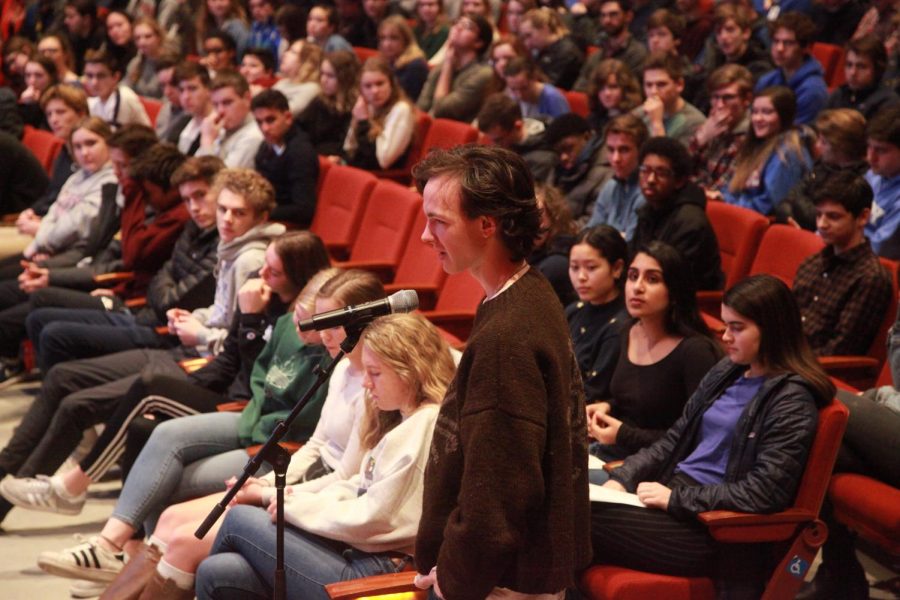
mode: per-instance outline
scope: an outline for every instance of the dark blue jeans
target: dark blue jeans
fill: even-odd
[[[267,599],[272,595],[275,560],[275,526],[265,509],[239,504],[227,512],[209,557],[201,563],[197,575],[196,592],[198,600]],[[352,549],[341,550],[339,543],[287,526],[285,532],[285,565],[287,597],[308,600],[329,598],[324,586],[331,583],[379,574],[396,572],[398,567],[384,554],[371,554]]]
[[[143,348],[155,349],[170,347],[167,338],[157,334],[153,328],[135,324],[135,318],[129,313],[103,310],[60,308],[40,308],[31,312],[26,321],[28,336],[34,345],[38,366],[45,372],[58,363],[78,359],[95,357],[122,351]]]

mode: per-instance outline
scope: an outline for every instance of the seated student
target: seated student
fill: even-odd
[[[610,383],[619,355],[619,337],[627,317],[622,289],[624,285],[627,254],[627,245],[618,231],[607,225],[600,225],[593,227],[587,227],[577,234],[569,254],[569,277],[579,299],[566,307],[566,315],[584,387],[585,399],[588,405],[611,398]]]
[[[826,104],[826,108],[851,108],[861,112],[866,119],[871,119],[882,107],[899,103],[900,99],[895,91],[883,85],[882,80],[888,62],[884,43],[878,38],[872,35],[867,35],[850,41],[847,46],[847,54],[845,59],[844,68],[846,82],[831,93]]]
[[[706,118],[699,110],[683,98],[684,80],[679,58],[669,53],[653,53],[645,60],[643,72],[643,87],[646,101],[633,112],[643,120],[652,136],[665,136],[676,140],[687,146],[696,130],[705,122]]]
[[[75,64],[75,59],[67,38],[61,34],[47,33],[40,38],[37,45],[38,54],[48,57],[56,63],[58,76],[61,83],[73,85],[77,87],[81,87],[81,82],[78,74],[72,70]]]
[[[603,132],[609,121],[618,116],[629,112],[642,103],[641,89],[638,82],[621,60],[609,59],[599,63],[592,74],[586,91],[590,113],[587,118],[592,129],[599,133]]]
[[[535,184],[535,197],[541,217],[541,233],[537,238],[531,252],[526,258],[526,262],[540,272],[548,281],[564,308],[576,298],[568,273],[568,256],[576,229],[565,199],[559,190],[547,184],[539,182]]]
[[[172,76],[172,83],[177,87],[180,104],[185,115],[189,117],[188,121],[182,128],[178,136],[177,145],[178,149],[187,156],[194,156],[200,148],[203,124],[207,117],[214,112],[211,97],[211,82],[207,69],[200,64],[189,61],[184,61],[175,67]]]
[[[792,122],[798,125],[811,123],[820,110],[825,107],[828,96],[822,65],[810,53],[810,47],[814,41],[815,27],[811,20],[805,15],[797,12],[783,12],[770,26],[772,37],[771,56],[776,68],[760,77],[756,82],[755,91],[759,91],[772,86],[788,86],[796,96],[796,114]]]
[[[99,557],[92,565],[75,560],[71,549],[40,553],[38,566],[56,575],[98,581],[111,581],[122,568],[124,560],[123,547],[142,526],[151,534],[162,510],[171,504],[225,490],[225,480],[239,472],[247,460],[246,447],[267,440],[278,420],[284,418],[298,395],[310,385],[309,373],[315,366],[328,364],[323,352],[306,349],[299,359],[283,366],[291,371],[286,378],[293,392],[274,398],[266,394],[254,395],[255,403],[247,405],[241,413],[221,412],[192,415],[169,420],[156,427],[134,465],[112,515],[99,533],[78,546]],[[363,367],[359,358],[363,347],[361,343],[333,375],[328,386],[323,386],[301,413],[302,417],[289,432],[288,440],[306,441],[316,428],[327,393],[337,394],[348,405],[353,406],[360,391]],[[325,311],[324,305],[336,308],[378,299],[384,295],[383,287],[374,275],[348,271],[331,279],[321,287],[316,299],[316,312]],[[336,355],[344,337],[342,327],[321,332],[321,342],[332,357]],[[289,343],[297,349],[303,349],[306,344],[297,339]],[[293,373],[305,373],[304,377],[294,379]],[[314,343],[314,335],[307,339]]]
[[[518,57],[527,58],[531,59],[528,51],[517,37],[509,34],[502,34],[492,43],[487,54],[488,61],[492,68],[493,74],[493,80],[491,86],[492,92],[505,91],[506,85],[504,72],[506,67],[511,60]]]
[[[255,427],[271,426],[304,389],[312,369],[324,352],[315,344],[304,348],[294,329],[291,311],[285,314],[285,307],[302,298],[311,312],[313,298],[323,283],[335,275],[335,270],[325,269],[321,278],[314,275],[329,263],[323,243],[313,233],[298,231],[279,236],[268,247],[260,278],[248,280],[239,293],[240,314],[236,315],[223,352],[199,372],[188,375],[146,370],[120,398],[101,393],[91,402],[75,403],[65,397],[56,408],[45,433],[30,452],[20,472],[40,473],[37,477],[8,477],[0,487],[0,494],[14,505],[26,509],[77,515],[83,507],[88,486],[101,477],[127,452],[124,471],[128,472],[154,427],[142,425],[133,437],[131,425],[149,415],[156,423],[192,414],[216,412],[218,405],[229,400],[248,400],[253,403],[244,417],[252,420],[267,412]],[[79,440],[83,429],[96,422],[105,423],[103,432],[77,467],[53,477],[39,475],[56,471]],[[90,393],[83,389],[82,398]]]
[[[894,106],[882,110],[867,124],[867,158],[870,168],[865,176],[874,193],[871,218],[866,226],[865,233],[870,242],[875,253],[886,258],[900,259],[900,238],[895,234],[900,224],[900,107]]]
[[[685,20],[684,34],[680,37],[679,52],[693,63],[699,56],[704,48],[704,44],[714,30],[714,20],[711,9],[711,4],[697,0],[678,0],[674,7]],[[647,28],[649,45],[650,29],[649,24],[654,20],[651,13]]]
[[[869,167],[866,161],[866,121],[862,114],[852,108],[824,110],[820,112],[814,123],[817,136],[813,149],[815,160],[811,169],[804,177],[802,181],[792,187],[783,201],[776,206],[775,214],[777,222],[789,222],[809,231],[816,231],[816,209],[812,201],[818,187],[832,175],[841,172],[849,172],[859,176],[864,176]]]
[[[637,210],[645,204],[645,200],[641,192],[638,175],[640,149],[650,136],[644,123],[632,114],[624,114],[613,119],[605,128],[604,141],[607,155],[613,175],[599,191],[587,228],[602,224],[609,225],[619,232],[626,241],[630,241],[634,234],[638,218]]]
[[[631,4],[626,0],[600,0],[599,5],[599,22],[603,31],[598,40],[586,40],[590,44],[598,46],[599,50],[590,56],[584,63],[573,89],[580,91],[586,91],[588,83],[598,64],[605,60],[614,58],[624,63],[634,76],[640,73],[648,53],[646,47],[634,36],[629,28],[634,15]]]
[[[251,96],[255,96],[267,86],[263,86],[260,82],[271,81],[274,75],[276,61],[275,56],[267,48],[257,48],[251,47],[246,50],[243,56],[238,72],[248,81],[251,91]]]
[[[625,285],[625,305],[630,318],[622,324],[619,337],[619,355],[611,373],[607,373],[609,387],[607,395],[594,398],[595,403],[587,406],[588,430],[593,440],[589,452],[605,461],[621,460],[656,442],[675,422],[702,379],[722,354],[698,311],[689,267],[674,248],[661,242],[652,242],[639,249],[627,270]],[[591,471],[591,483],[600,484],[609,479],[603,470]]]
[[[97,3],[93,0],[65,0],[63,8],[63,27],[59,29],[66,37],[71,47],[74,58],[74,70],[78,73],[83,73],[86,62],[86,52],[101,50],[105,40],[104,28],[97,12]]]
[[[612,173],[603,151],[603,137],[591,130],[585,119],[573,113],[569,113],[556,118],[547,129],[545,136],[547,145],[557,153],[559,158],[552,181],[565,195],[576,223],[580,225],[586,221],[591,212],[598,193]]]
[[[390,65],[399,84],[405,92],[408,98],[414,101],[418,98],[429,74],[429,69],[423,52],[416,42],[413,32],[406,20],[401,15],[392,15],[380,22],[378,29],[378,46],[379,54]]]
[[[207,35],[210,31],[219,30],[223,32],[233,40],[233,48],[235,52],[235,58],[240,59],[248,45],[250,30],[245,9],[243,3],[236,0],[227,0],[223,2],[218,2],[207,0],[202,0],[199,4],[195,24],[197,40],[205,40]]]
[[[250,33],[247,43],[247,48],[265,48],[277,59],[282,41],[282,37],[274,18],[278,3],[273,0],[251,0],[248,4],[251,18]]]
[[[522,156],[536,182],[551,181],[558,159],[546,143],[546,134],[547,122],[538,118],[523,118],[519,102],[502,91],[489,95],[476,118],[480,132],[492,143],[513,151]]]
[[[336,32],[339,25],[339,21],[336,8],[332,4],[316,3],[309,11],[306,23],[307,42],[313,43],[321,47],[323,52],[327,53],[344,50],[352,51],[352,47],[349,42]]]
[[[382,58],[374,57],[368,59],[363,66],[360,78],[360,93],[352,112],[352,118],[343,149],[343,155],[349,165],[368,170],[387,169],[401,165],[404,161],[412,143],[416,125],[414,107],[398,83],[389,64]]]
[[[477,114],[484,100],[489,93],[493,76],[491,67],[484,62],[483,58],[490,46],[493,35],[490,24],[483,18],[476,16],[463,16],[456,20],[450,32],[444,61],[440,68],[433,68],[417,101],[418,107],[435,117],[453,119],[465,122],[471,122]]]
[[[357,99],[359,91],[358,83],[360,64],[355,54],[350,51],[337,51],[326,55],[322,61],[320,69],[320,92],[296,119],[307,134],[318,155],[330,156],[340,154],[352,119],[351,113]]]
[[[102,187],[108,183],[115,184],[115,175],[109,157],[109,149],[106,143],[112,132],[104,121],[95,116],[83,120],[74,127],[68,141],[71,145],[78,168],[68,178],[45,216],[41,218],[31,241],[20,256],[13,256],[0,260],[0,281],[16,278],[21,271],[20,262],[23,258],[40,266],[72,266],[84,256],[85,243],[95,226],[100,209]]]
[[[162,28],[156,20],[150,17],[142,16],[135,20],[133,28],[134,32],[134,38],[138,53],[127,65],[124,70],[123,83],[129,87],[140,96],[155,98],[162,98],[162,89],[156,74],[156,62],[163,53],[166,40],[166,35]]]
[[[571,111],[568,101],[560,90],[551,84],[542,82],[536,67],[529,59],[522,57],[516,57],[509,61],[503,71],[507,93],[519,102],[520,108],[524,117],[544,117],[552,119]]]
[[[720,290],[724,281],[717,239],[705,212],[706,199],[702,190],[690,181],[691,163],[690,156],[681,144],[669,138],[654,137],[647,141],[640,149],[639,181],[646,204],[638,210],[638,222],[629,245],[632,255],[641,247],[657,240],[673,246],[689,266],[696,290]]]
[[[24,124],[43,130],[50,130],[44,113],[40,106],[39,101],[44,91],[59,83],[58,73],[55,63],[49,58],[38,54],[29,59],[24,68],[24,79],[26,87],[19,97],[17,107]]]
[[[366,42],[366,34],[364,30],[366,20],[366,16],[363,9],[363,4],[362,0],[345,0],[336,5],[339,19],[339,28],[337,32],[353,46],[364,46]]]
[[[659,52],[681,55],[682,60],[683,72],[687,74],[692,64],[691,60],[681,52],[681,44],[685,33],[686,23],[684,16],[668,9],[660,8],[651,13],[646,26],[647,31],[646,36],[648,50],[651,54]]]
[[[130,88],[124,85],[120,85],[121,69],[103,49],[89,51],[85,58],[84,87],[89,96],[88,101],[91,116],[100,117],[114,129],[126,124],[133,123],[150,126],[150,120],[137,94]]]
[[[767,49],[753,36],[753,27],[757,20],[757,16],[753,9],[738,3],[723,2],[717,5],[714,12],[714,37],[708,41],[702,57],[701,72],[711,74],[717,69],[727,64],[735,64],[746,68],[751,73],[753,82],[774,67]],[[702,109],[708,108],[708,96],[695,93],[694,99],[697,106]]]
[[[794,499],[816,430],[817,409],[832,400],[835,388],[817,362],[802,333],[800,315],[789,289],[779,280],[769,275],[755,275],[736,284],[725,295],[721,314],[727,326],[723,338],[729,353],[704,377],[676,423],[654,444],[627,458],[622,466],[613,470],[605,487],[635,493],[645,508],[604,502],[592,502],[592,534],[595,563],[620,565],[639,570],[681,576],[714,576],[721,591],[741,597],[759,597],[768,574],[769,545],[718,544],[695,520],[698,513],[713,510],[730,510],[754,513],[773,513],[787,508]]]
[[[173,51],[164,51],[156,63],[156,76],[160,84],[162,92],[162,104],[155,121],[154,128],[160,140],[177,145],[179,135],[191,118],[183,109],[181,105],[177,84],[173,81],[175,68],[182,62],[180,55]]]
[[[359,470],[340,479],[328,477],[294,486],[285,504],[286,532],[287,591],[294,597],[322,598],[325,584],[371,574],[401,571],[412,560],[413,544],[421,513],[424,473],[439,405],[454,371],[451,355],[435,329],[418,315],[393,315],[377,320],[365,330],[361,341],[367,401],[365,420],[359,430],[359,443],[364,454]],[[199,598],[217,597],[223,584],[243,595],[265,595],[271,592],[274,557],[275,532],[270,515],[257,506],[237,506],[225,517],[208,559],[204,560],[196,574]],[[263,495],[251,487],[243,492],[246,504],[257,504],[272,497],[271,490],[263,488]],[[239,579],[222,579],[225,573],[235,573],[236,566],[242,574]],[[175,540],[187,539],[185,525]],[[250,547],[263,548],[262,552],[249,551]],[[153,585],[163,577],[155,577]]]
[[[274,206],[274,191],[270,183],[254,170],[230,169],[218,173],[211,193],[216,199],[219,240],[215,299],[211,306],[189,311],[183,308],[172,308],[166,311],[169,332],[196,356],[212,356],[220,351],[236,306],[237,292],[246,280],[262,266],[265,248],[270,239],[284,232],[284,225],[267,222],[268,215]],[[141,348],[172,348],[173,339],[156,333],[154,328],[132,322],[115,321],[104,311],[82,310],[62,310],[45,308],[31,312],[26,323],[39,365],[45,370],[60,362]]]
[[[200,143],[195,156],[217,156],[230,168],[252,168],[257,151],[264,138],[250,112],[251,99],[248,82],[239,74],[234,72],[222,72],[213,79],[210,86],[213,109],[202,121],[200,133]]]
[[[390,3],[386,0],[363,0],[362,5],[364,15],[362,19],[361,26],[363,40],[360,45],[367,48],[378,49],[378,31],[381,23],[390,15],[402,15],[402,9],[396,4]]]
[[[291,110],[296,115],[302,113],[314,97],[320,93],[319,78],[319,70],[322,57],[322,52],[319,46],[302,40],[297,40],[291,44],[281,59],[279,74],[282,78],[273,85],[273,89],[280,91],[288,98]]]
[[[318,160],[312,144],[300,125],[294,121],[287,99],[282,93],[276,90],[268,89],[259,93],[251,102],[251,109],[264,138],[255,157],[255,168],[274,186],[276,205],[268,218],[275,221],[287,221],[301,228],[308,228],[314,215],[316,203],[316,186],[319,170]]]
[[[214,78],[220,72],[233,70],[236,64],[236,47],[234,39],[231,35],[217,29],[212,29],[199,38],[202,42],[200,65],[208,69],[210,77]]]
[[[142,311],[135,310],[133,316],[123,301],[147,295],[152,279],[168,259],[188,217],[188,212],[179,200],[176,189],[169,184],[169,177],[185,159],[174,147],[157,144],[153,132],[142,126],[125,126],[109,139],[110,150],[121,160],[120,185],[106,184],[102,190],[101,206],[97,221],[83,250],[85,258],[73,267],[44,267],[28,262],[17,279],[0,283],[3,309],[0,313],[0,356],[17,355],[19,343],[26,335],[25,321],[30,311],[45,307],[84,308],[115,313],[129,322]],[[131,271],[134,277],[111,288],[101,288],[95,281],[95,276],[114,271]],[[124,196],[124,207],[120,210],[116,203],[119,196]]]
[[[215,285],[213,270],[216,265],[216,250],[218,239],[215,198],[208,194],[213,178],[224,166],[218,158],[207,157],[198,159],[188,159],[174,174],[172,180],[188,207],[192,220],[185,228],[177,242],[170,261],[166,263],[151,283],[147,307],[138,313],[136,320],[141,323],[148,317],[165,322],[165,307],[159,315],[156,310],[169,302],[189,307],[208,303]],[[9,474],[33,478],[36,470],[23,468],[30,454],[44,434],[57,407],[66,399],[73,404],[81,397],[94,401],[117,400],[125,395],[138,376],[133,375],[118,386],[110,383],[142,370],[145,366],[156,374],[170,367],[167,372],[182,376],[184,372],[174,361],[185,357],[180,353],[175,359],[166,351],[137,351],[138,355],[120,370],[121,356],[105,357],[59,365],[46,373],[41,389],[10,441],[0,452],[0,477]],[[0,499],[0,520],[6,516],[13,505]],[[90,391],[79,396],[81,390]]]
[[[753,95],[753,80],[750,71],[737,64],[726,64],[712,72],[706,82],[711,108],[708,119],[694,132],[688,147],[694,162],[693,178],[695,182],[706,190],[718,190],[731,178],[735,159],[746,140],[750,128],[749,109]]]
[[[841,355],[862,355],[868,352],[891,298],[891,279],[874,254],[864,234],[864,228],[871,214],[872,193],[868,183],[860,176],[847,171],[834,173],[819,183],[812,196],[816,212],[817,232],[827,245],[823,250],[805,259],[798,269],[794,280],[793,291],[803,318],[803,329],[813,351],[820,356]]]
[[[551,8],[543,7],[530,10],[523,16],[519,26],[519,37],[524,45],[531,53],[537,65],[551,84],[563,89],[571,90],[585,61],[583,52],[573,40],[559,14]]]
[[[134,27],[134,18],[123,8],[109,10],[104,19],[106,39],[104,45],[107,51],[114,56],[121,66],[127,66],[136,55],[138,51],[135,44]]]
[[[733,173],[729,181],[719,189],[724,201],[756,211],[763,215],[769,215],[786,196],[792,187],[799,183],[812,166],[812,160],[798,130],[793,125],[796,105],[792,91],[783,85],[759,90],[753,98],[750,116],[751,125],[750,130],[733,163]]]
[[[442,0],[417,0],[415,4],[415,24],[413,29],[418,45],[423,51],[430,66],[435,66],[443,61],[443,53],[450,29],[449,20],[445,12]]]

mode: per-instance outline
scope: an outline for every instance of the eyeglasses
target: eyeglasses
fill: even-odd
[[[732,93],[733,94],[713,94],[710,98],[710,102],[713,103],[719,102],[726,103],[732,102],[740,97],[740,95]]]
[[[641,177],[649,178],[652,173],[657,179],[671,179],[674,177],[674,173],[670,168],[664,167],[653,167],[646,165],[641,165],[638,170]]]

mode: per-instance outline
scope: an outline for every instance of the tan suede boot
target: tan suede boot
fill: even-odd
[[[195,596],[193,589],[188,590],[184,590],[178,587],[172,579],[164,578],[155,570],[153,575],[141,594],[138,600],[193,600]]]
[[[126,564],[123,569],[111,583],[99,600],[137,600],[154,573],[161,558],[159,550],[154,546],[143,543],[139,550]]]

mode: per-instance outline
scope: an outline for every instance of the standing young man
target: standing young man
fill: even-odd
[[[447,392],[436,425],[426,475],[423,509],[415,551],[420,587],[433,586],[438,596],[460,600],[492,598],[560,599],[590,558],[584,395],[563,312],[549,283],[525,262],[539,232],[540,220],[530,173],[521,157],[498,147],[464,146],[431,154],[413,170],[428,219],[422,239],[436,250],[445,272],[468,272],[481,284],[487,298],[481,306],[455,378]]]

